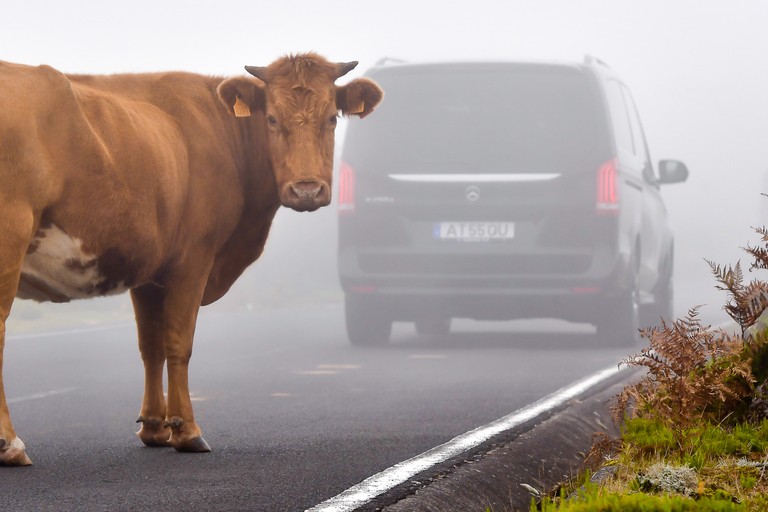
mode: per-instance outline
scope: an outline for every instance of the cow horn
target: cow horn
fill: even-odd
[[[337,66],[338,69],[337,78],[339,78],[345,75],[352,70],[358,65],[358,61],[353,61],[345,63],[338,63]]]
[[[246,71],[257,78],[265,82],[266,67],[245,66]]]

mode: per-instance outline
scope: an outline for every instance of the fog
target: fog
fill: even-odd
[[[243,65],[265,65],[283,54],[312,50],[337,61],[359,60],[361,65],[347,77],[357,77],[384,55],[412,61],[509,59],[582,61],[586,53],[606,61],[629,85],[639,109],[654,162],[665,157],[684,161],[692,173],[687,183],[662,188],[676,236],[675,305],[677,315],[698,304],[708,304],[701,313],[706,322],[719,323],[727,318],[721,308],[726,295],[716,290],[705,258],[724,264],[747,258],[740,247],[759,240],[750,227],[768,223],[768,199],[759,195],[768,191],[768,67],[763,56],[768,45],[768,4],[761,2],[669,1],[486,1],[463,2],[391,0],[377,3],[330,0],[326,1],[234,2],[213,6],[210,2],[151,2],[140,0],[118,6],[101,1],[59,2],[30,0],[3,6],[0,18],[0,56],[2,60],[33,65],[45,63],[67,73],[101,73],[181,70],[224,76],[243,74]],[[336,211],[335,204],[313,214],[300,214],[283,209],[278,214],[263,257],[243,276],[227,297],[202,312],[317,303],[342,299],[336,272]],[[44,325],[84,307],[104,319],[131,319],[128,296],[63,306],[16,303],[8,328],[22,328],[24,320]],[[341,147],[345,127],[342,122],[337,130],[337,154]]]

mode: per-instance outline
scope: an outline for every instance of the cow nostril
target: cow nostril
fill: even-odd
[[[309,180],[305,181],[295,181],[285,184],[281,189],[280,197],[282,205],[293,209],[297,211],[313,211],[329,204],[331,200],[330,185],[326,181],[320,180]]]
[[[294,193],[298,197],[302,199],[312,199],[318,196],[322,189],[322,184],[315,182],[299,182],[291,185],[291,189]]]

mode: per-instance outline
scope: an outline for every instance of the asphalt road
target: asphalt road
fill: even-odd
[[[0,468],[0,511],[154,510],[303,511],[329,498],[376,473],[522,407],[586,375],[616,363],[632,350],[601,347],[590,328],[561,323],[529,322],[488,324],[455,321],[455,331],[445,339],[419,338],[410,324],[396,324],[392,343],[382,348],[352,348],[345,339],[342,307],[333,305],[202,317],[199,321],[190,375],[196,419],[213,451],[207,454],[182,454],[168,448],[145,448],[134,434],[142,395],[143,373],[133,325],[111,326],[71,332],[8,338],[5,355],[5,383],[14,425],[35,465],[27,468]]]

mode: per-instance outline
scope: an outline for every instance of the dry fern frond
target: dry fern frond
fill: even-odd
[[[701,418],[719,422],[737,407],[752,390],[754,381],[749,358],[745,358],[742,351],[744,344],[741,337],[733,337],[720,330],[714,331],[708,326],[703,326],[698,318],[698,306],[690,309],[687,316],[670,324],[663,320],[661,328],[642,330],[642,335],[651,343],[637,355],[628,357],[621,363],[633,366],[645,366],[649,374],[639,382],[626,386],[616,399],[616,404],[613,408],[614,420],[621,421],[630,408],[633,416],[655,417],[673,426],[684,427]]]
[[[602,466],[608,458],[618,453],[623,445],[622,439],[611,439],[609,435],[603,432],[597,432],[592,434],[591,441],[592,444],[589,452],[585,460],[585,465],[590,471],[594,472]]]
[[[720,284],[715,287],[728,292],[728,299],[723,309],[738,323],[742,330],[742,336],[746,336],[748,329],[757,322],[759,318],[768,307],[768,283],[753,279],[747,286],[743,284],[744,277],[739,261],[733,266],[722,267],[708,260],[707,261],[716,279]],[[768,270],[768,229],[761,227],[754,230],[761,235],[763,247],[755,247],[747,246],[744,250],[754,258],[749,270]]]
[[[748,253],[753,256],[754,260],[749,270],[760,269],[768,270],[768,230],[765,226],[759,228],[754,228],[757,233],[761,235],[761,239],[764,245],[763,247],[755,247],[747,246],[744,250]]]
[[[716,286],[717,289],[727,291],[730,296],[723,309],[738,323],[744,334],[749,327],[753,325],[768,307],[768,283],[753,279],[746,287],[743,283],[743,276],[739,262],[733,268],[729,266],[724,268],[711,262],[708,262],[716,278],[721,284]],[[753,264],[751,268],[762,268]]]
[[[731,421],[749,420],[761,421],[768,415],[768,283],[756,279],[745,285],[741,262],[724,267],[707,260],[717,282],[716,288],[728,292],[728,298],[723,309],[741,326],[741,336],[730,335],[721,330],[714,331],[708,326],[703,326],[698,318],[698,306],[689,310],[688,315],[671,323],[662,320],[662,327],[642,331],[642,335],[650,341],[649,347],[624,360],[622,364],[645,367],[649,370],[645,378],[626,387],[615,399],[613,410],[614,421],[620,423],[629,412],[634,417],[656,418],[681,433],[699,419],[720,423],[727,418]],[[754,230],[761,236],[762,245],[756,247],[748,246],[744,250],[754,258],[749,270],[768,270],[768,229],[762,227]],[[755,382],[760,382],[761,394],[754,391]]]

